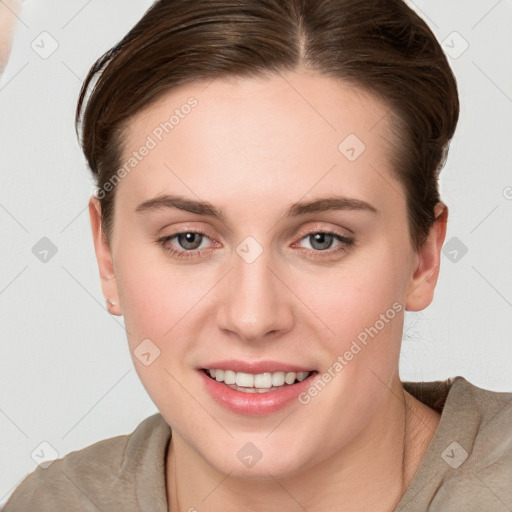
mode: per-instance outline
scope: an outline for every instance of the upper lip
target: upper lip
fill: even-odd
[[[200,368],[202,369],[215,369],[232,370],[236,372],[242,372],[254,374],[264,373],[268,372],[272,373],[280,371],[287,372],[311,372],[313,369],[302,366],[276,361],[267,360],[263,361],[252,361],[254,362],[238,360],[225,360],[208,363]]]

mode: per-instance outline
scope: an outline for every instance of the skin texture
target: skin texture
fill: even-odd
[[[109,312],[124,315],[131,353],[147,337],[160,349],[160,356],[147,367],[134,356],[132,360],[146,390],[174,432],[166,462],[169,510],[260,511],[392,510],[413,477],[441,416],[404,392],[397,372],[405,308],[419,311],[431,303],[438,275],[440,252],[446,231],[447,209],[441,202],[427,241],[418,252],[411,246],[404,191],[389,167],[389,130],[386,105],[356,87],[304,70],[257,78],[221,79],[176,89],[130,121],[125,139],[125,159],[145,142],[155,128],[193,95],[198,104],[117,184],[113,234],[108,245],[102,235],[99,201],[92,196],[89,211],[104,296],[116,302]],[[277,360],[326,372],[362,331],[376,322],[396,302],[403,308],[306,406],[297,402],[267,416],[249,417],[225,410],[205,392],[196,369],[222,359]],[[226,222],[174,209],[142,214],[134,211],[141,202],[164,193],[208,201],[226,213]],[[364,200],[378,210],[332,210],[289,219],[282,217],[291,204],[334,194]],[[155,239],[196,230],[207,233],[193,258],[178,259],[167,252]],[[354,239],[354,245],[346,246],[334,238],[330,247],[322,251],[309,234],[331,230]],[[365,151],[354,161],[349,161],[337,147],[351,133],[365,143]],[[249,264],[235,250],[247,236],[255,237],[263,253]],[[263,454],[250,469],[240,462],[236,453],[249,441]],[[185,252],[176,237],[166,245]]]
[[[4,0],[0,2],[0,74],[2,73],[7,63],[11,48],[11,44],[13,32],[15,26],[17,14],[20,10],[22,2],[21,0]]]

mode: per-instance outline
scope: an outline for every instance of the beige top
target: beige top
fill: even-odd
[[[493,392],[475,386],[461,376],[443,381],[418,383],[403,382],[405,389],[418,399],[441,413],[440,423],[412,481],[394,512],[510,512],[512,508],[512,393]],[[142,421],[133,433],[103,440],[55,461],[46,469],[39,467],[24,479],[14,492],[4,508],[4,512],[104,511],[134,511],[167,512],[165,473],[165,458],[172,431],[160,414],[155,414]]]

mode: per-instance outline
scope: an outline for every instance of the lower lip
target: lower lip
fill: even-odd
[[[203,370],[198,371],[210,396],[218,403],[229,410],[240,414],[251,415],[264,415],[273,413],[283,408],[289,404],[311,385],[312,380],[315,376],[317,372],[314,372],[302,381],[291,385],[284,386],[280,389],[263,393],[254,392],[250,393],[235,390],[207,376]]]

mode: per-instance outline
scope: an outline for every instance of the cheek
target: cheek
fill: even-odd
[[[375,334],[373,327],[376,325],[379,335],[401,339],[403,309],[407,281],[404,271],[404,254],[397,254],[393,243],[382,243],[359,255],[355,254],[337,267],[329,271],[321,270],[314,278],[310,277],[298,293],[311,310],[316,313],[328,330],[328,335],[325,339],[330,341],[331,352],[343,350],[356,338],[364,339],[364,335],[369,329]]]
[[[120,252],[123,256],[116,265],[116,276],[120,302],[126,328],[129,347],[140,378],[147,387],[148,381],[157,379],[157,369],[164,375],[158,375],[158,380],[170,378],[166,371],[175,372],[192,364],[201,327],[207,322],[212,322],[212,292],[225,269],[216,270],[211,266],[199,264],[179,264],[169,261],[167,255],[141,244]],[[139,345],[148,338],[155,345],[158,358],[151,366],[151,371],[140,364],[136,357]]]
[[[169,397],[173,396],[173,404],[179,408],[190,408],[179,382],[184,380],[176,369],[190,359],[190,348],[193,344],[194,326],[194,306],[207,291],[207,282],[196,275],[193,279],[181,269],[174,266],[152,262],[141,253],[133,249],[116,266],[116,273],[120,302],[126,328],[128,342],[135,369],[148,394],[161,411],[166,411],[169,406]],[[169,421],[175,418],[165,418]]]
[[[397,249],[396,241],[383,239],[329,266],[280,267],[284,282],[293,283],[293,292],[301,299],[290,302],[290,291],[283,290],[282,301],[295,310],[298,329],[310,333],[322,346],[322,352],[331,358],[350,349],[351,343],[357,339],[363,344],[375,338],[389,340],[379,351],[387,350],[392,340],[400,342],[404,316],[395,305],[403,306],[405,298],[404,253]],[[123,256],[116,264],[117,283],[130,346],[132,353],[144,339],[152,339],[162,353],[161,363],[166,361],[173,366],[177,360],[187,362],[194,345],[194,335],[198,333],[200,324],[209,323],[212,328],[217,304],[214,289],[226,300],[232,300],[232,296],[222,286],[231,286],[221,280],[224,269],[206,263],[192,264],[171,262],[166,256],[140,245],[118,250]]]
[[[180,355],[188,344],[186,339],[195,331],[189,326],[201,309],[200,303],[218,279],[217,274],[206,265],[181,265],[172,263],[160,254],[155,255],[155,250],[135,247],[131,247],[116,265],[116,276],[119,296],[128,336],[129,343],[132,350],[144,339],[149,338],[157,344],[163,355],[172,352],[168,357]]]

